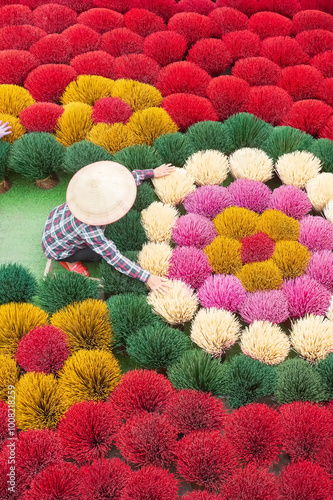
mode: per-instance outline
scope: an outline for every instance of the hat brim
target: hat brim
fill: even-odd
[[[123,217],[132,207],[136,198],[137,190],[136,184],[132,173],[124,166],[115,162],[107,161],[103,161],[90,164],[82,168],[74,175],[69,183],[66,194],[66,200],[70,211],[77,219],[89,225],[106,225],[116,221]]]

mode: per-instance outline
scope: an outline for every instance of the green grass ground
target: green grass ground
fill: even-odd
[[[13,187],[8,192],[0,196],[0,264],[11,262],[20,263],[29,269],[39,281],[43,276],[47,260],[41,248],[41,238],[44,225],[51,210],[65,201],[66,189],[71,176],[61,173],[59,185],[50,190],[43,190],[37,187],[31,182],[19,175],[11,172],[9,177]],[[92,276],[98,276],[98,265],[92,264],[88,266]],[[58,263],[54,263],[54,272],[68,272]]]

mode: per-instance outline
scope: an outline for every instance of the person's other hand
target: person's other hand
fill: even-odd
[[[8,135],[12,133],[12,129],[8,122],[2,123],[2,120],[0,120],[0,139],[7,135]]]
[[[154,169],[154,177],[157,178],[163,177],[169,175],[175,171],[175,167],[171,164],[164,164]]]
[[[160,293],[163,295],[165,295],[170,292],[171,286],[170,282],[169,284],[167,278],[161,277],[154,275],[150,275],[149,279],[147,280],[147,284],[150,289],[156,294]]]

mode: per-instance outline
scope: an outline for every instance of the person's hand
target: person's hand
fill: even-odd
[[[2,123],[2,120],[0,120],[0,139],[7,135],[8,135],[12,133],[12,129],[8,122]]]
[[[170,282],[169,284],[167,278],[161,277],[154,275],[151,274],[149,278],[146,282],[148,286],[155,294],[162,293],[160,294],[165,295],[170,292],[171,286]]]
[[[175,171],[175,167],[171,164],[164,164],[154,169],[154,177],[157,178],[163,177],[169,175]]]

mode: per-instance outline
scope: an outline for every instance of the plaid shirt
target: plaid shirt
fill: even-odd
[[[70,211],[66,202],[53,210],[50,214],[45,225],[42,237],[42,247],[46,257],[55,260],[62,260],[76,253],[78,250],[88,246],[98,254],[99,254],[111,265],[117,270],[129,276],[139,279],[144,282],[148,280],[150,273],[122,255],[118,250],[114,242],[106,238],[104,234],[105,226],[95,226],[86,224],[76,219]],[[132,172],[136,185],[140,185],[145,180],[154,177],[154,169],[147,170],[135,170]]]

